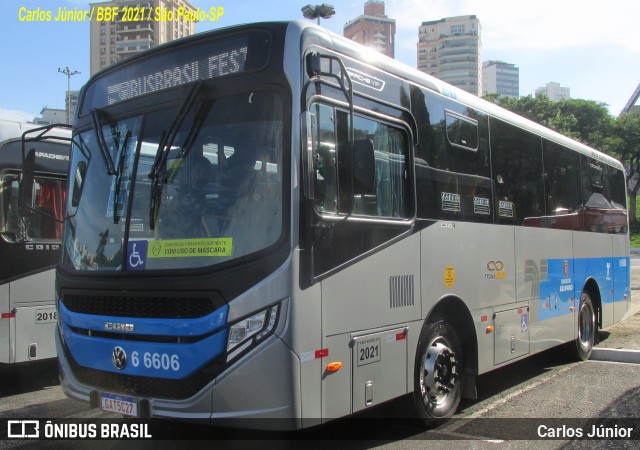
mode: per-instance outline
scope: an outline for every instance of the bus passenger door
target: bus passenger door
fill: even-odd
[[[323,417],[338,417],[397,396],[407,392],[407,355],[404,329],[408,321],[421,316],[419,296],[420,288],[419,234],[413,234],[411,172],[409,162],[410,138],[406,128],[391,120],[387,121],[362,115],[353,115],[353,139],[349,138],[350,121],[349,112],[331,104],[315,103],[310,106],[309,126],[313,150],[307,165],[307,179],[311,186],[307,186],[309,236],[311,259],[310,269],[312,280],[321,283],[323,348],[327,353],[326,363],[341,362],[341,370],[323,372],[322,394]]]

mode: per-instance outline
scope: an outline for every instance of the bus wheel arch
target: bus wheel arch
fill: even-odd
[[[594,278],[589,278],[585,283],[582,292],[586,292],[590,296],[596,316],[596,322],[600,330],[603,322],[602,311],[602,302],[600,294],[600,290],[597,283]],[[579,307],[580,299],[576,299]],[[597,338],[597,331],[596,336]]]
[[[462,397],[475,397],[475,375],[477,371],[477,345],[471,316],[465,304],[458,298],[450,297],[441,300],[430,313],[424,323],[420,334],[415,357],[413,399],[418,416],[429,425],[439,420],[452,417],[456,411]]]

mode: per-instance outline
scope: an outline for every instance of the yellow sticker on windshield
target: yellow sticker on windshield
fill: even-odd
[[[232,256],[232,238],[201,238],[197,239],[158,240],[153,241],[149,243],[147,254],[147,258],[190,257],[199,257],[208,256],[213,257]]]

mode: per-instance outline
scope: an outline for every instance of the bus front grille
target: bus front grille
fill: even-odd
[[[223,303],[220,299],[207,296],[192,296],[178,295],[174,296],[165,294],[154,296],[141,296],[131,295],[127,296],[86,294],[82,293],[74,294],[68,293],[62,297],[61,301],[70,312],[99,316],[120,317],[166,319],[190,319],[204,317],[216,311]]]

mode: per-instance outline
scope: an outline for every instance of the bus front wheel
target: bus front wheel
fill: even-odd
[[[454,328],[446,318],[440,317],[425,323],[418,343],[415,367],[413,396],[416,409],[419,416],[424,422],[431,425],[439,420],[452,417],[456,411],[460,401],[462,392],[463,357],[462,348]]]

